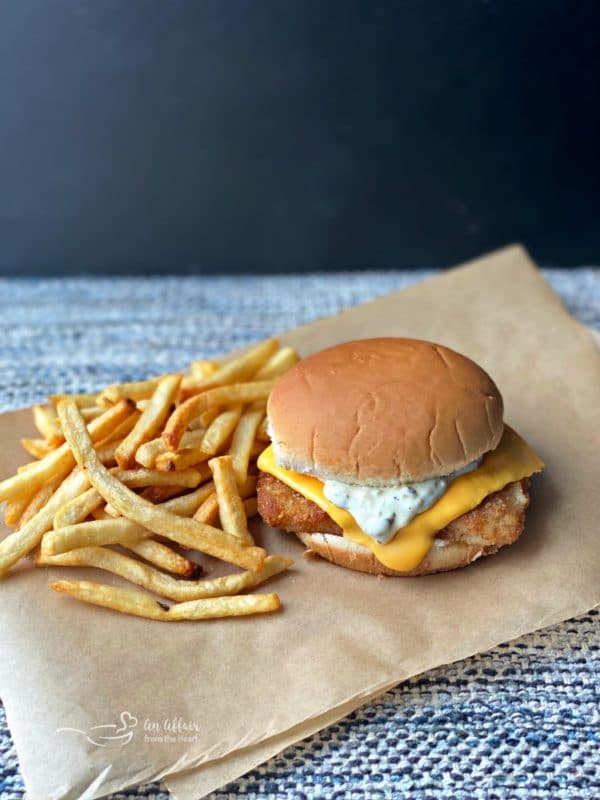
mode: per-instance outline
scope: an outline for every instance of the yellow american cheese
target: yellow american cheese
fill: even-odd
[[[319,506],[342,528],[345,538],[369,548],[380,562],[386,566],[399,571],[408,571],[417,567],[429,550],[436,534],[453,520],[478,506],[490,494],[500,490],[510,483],[522,479],[542,470],[544,465],[541,459],[515,431],[506,425],[502,438],[497,448],[485,455],[481,464],[474,470],[455,479],[448,487],[445,493],[430,508],[414,517],[409,523],[398,531],[390,542],[382,545],[363,532],[349,512],[331,503],[324,495],[322,481],[314,477],[281,468],[276,464],[272,445],[259,456],[258,464],[259,469],[272,475]]]

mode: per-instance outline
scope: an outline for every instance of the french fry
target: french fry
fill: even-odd
[[[131,414],[113,429],[108,436],[98,443],[98,448],[102,448],[116,441],[119,445],[122,441],[133,429],[137,424],[141,416],[141,414],[137,408],[132,410]],[[117,447],[115,447],[115,456],[116,454]]]
[[[124,516],[155,533],[185,546],[249,569],[256,569],[264,562],[265,552],[262,548],[242,545],[235,537],[192,519],[177,516],[153,505],[137,495],[106,470],[97,457],[90,435],[75,404],[67,401],[58,405],[59,418],[67,441],[78,464],[85,470],[90,482],[106,500]]]
[[[113,404],[124,398],[128,398],[137,402],[151,397],[161,380],[164,376],[159,376],[146,380],[112,385],[103,390],[98,397],[106,400]]]
[[[33,408],[34,424],[40,433],[52,448],[64,443],[64,438],[56,412],[55,407],[36,405]]]
[[[35,468],[38,466],[38,462],[30,462],[25,464],[18,467],[17,468],[17,474],[24,473],[29,471],[33,468]]]
[[[235,536],[246,544],[254,544],[254,541],[248,529],[244,503],[239,493],[232,456],[223,456],[212,459],[208,464],[212,472],[215,486],[221,524],[225,531]]]
[[[219,517],[219,506],[216,492],[214,492],[208,496],[193,515],[194,519],[205,524],[212,525],[216,525]]]
[[[182,384],[182,399],[206,390],[232,383],[246,380],[253,376],[273,354],[277,351],[279,344],[277,339],[268,339],[256,345],[242,355],[234,358],[222,365],[210,375],[198,381],[191,377],[187,378]]]
[[[120,519],[93,520],[72,525],[46,532],[42,538],[41,549],[44,556],[60,554],[76,548],[114,544],[125,544],[147,538],[151,536],[150,532],[137,524],[123,525]]]
[[[213,374],[221,367],[218,361],[204,359],[192,361],[190,367],[191,375],[195,381],[200,381]]]
[[[154,487],[177,487],[195,489],[211,475],[208,465],[202,465],[203,469],[187,469],[175,472],[167,472],[146,469],[120,470],[115,473],[116,477],[129,488]]]
[[[53,524],[54,530],[56,530],[76,525],[82,522],[98,508],[104,504],[103,499],[95,488],[91,488],[66,503],[59,509],[54,517]]]
[[[264,380],[278,377],[284,373],[299,360],[299,356],[293,348],[289,347],[283,347],[272,355],[264,365],[257,371],[253,377],[254,380]]]
[[[245,512],[247,519],[250,519],[258,514],[257,497],[253,496],[255,497],[250,497],[243,501],[244,505]]]
[[[231,445],[229,452],[233,461],[233,466],[239,486],[243,485],[248,473],[248,467],[255,439],[257,429],[265,414],[264,404],[257,405],[257,407],[252,406],[247,410],[243,414],[234,433]]]
[[[167,452],[167,449],[161,437],[146,442],[139,447],[135,454],[135,458],[136,462],[146,468],[155,468],[156,458],[163,453]]]
[[[156,459],[161,455],[168,452],[165,444],[160,436],[147,442],[140,446],[136,452],[135,458],[138,463],[147,468],[153,468],[156,463]],[[187,431],[183,436],[181,442],[182,448],[190,448],[199,447],[203,440],[204,434],[204,430],[198,430],[194,431]]]
[[[212,407],[202,412],[198,417],[191,420],[189,424],[189,430],[194,431],[201,429],[207,429],[217,416],[219,415],[220,411],[219,407]]]
[[[193,517],[201,522],[211,525],[215,525],[219,517],[219,505],[216,491],[214,491],[214,482],[212,482],[205,487],[212,487],[213,491],[209,493],[193,513]],[[244,499],[244,508],[248,518],[255,516],[257,512],[256,503],[256,497],[249,497],[256,489],[256,479],[249,476],[240,494]],[[186,496],[168,502],[173,503],[182,502],[186,500]],[[177,508],[174,508],[173,513],[178,513]],[[184,514],[189,517],[192,514]]]
[[[35,438],[28,438],[26,437],[21,439],[21,446],[28,454],[37,459],[41,459],[53,452],[56,449],[48,443],[45,439]]]
[[[127,589],[84,581],[61,581],[50,583],[50,588],[85,602],[143,618],[164,621],[175,621],[209,619],[238,616],[275,611],[280,607],[279,597],[275,594],[255,595],[240,595],[233,597],[219,597],[178,603],[169,607],[138,590]]]
[[[64,480],[45,505],[24,525],[17,531],[13,532],[0,542],[0,577],[4,575],[10,567],[38,546],[44,534],[52,528],[53,519],[59,508],[71,499],[87,489],[89,485],[87,475],[79,469],[75,469],[68,478]]]
[[[60,484],[60,481],[54,480],[42,485],[33,496],[27,506],[24,510],[18,522],[17,529],[23,528],[48,502]]]
[[[187,374],[176,373],[107,387],[98,394],[51,395],[49,406],[39,405],[33,409],[34,422],[43,439],[24,439],[23,444],[36,460],[17,469],[17,474],[0,482],[0,502],[6,501],[6,520],[20,528],[0,542],[0,578],[23,556],[39,548],[38,565],[99,568],[176,603],[170,607],[140,591],[85,581],[57,581],[50,586],[79,600],[145,618],[168,621],[204,619],[269,612],[280,608],[277,594],[238,595],[288,568],[291,562],[281,557],[267,557],[263,548],[255,546],[247,522],[257,511],[255,459],[269,442],[265,413],[266,400],[276,379],[299,359],[291,347],[280,348],[275,338],[257,344],[241,355],[230,354],[219,360],[195,360]],[[217,558],[247,570],[211,579],[196,579],[202,567],[172,544]]]
[[[157,470],[166,473],[175,473],[200,465],[201,462],[206,462],[211,456],[200,447],[194,448],[185,448],[175,453],[164,453],[157,457],[155,466]]]
[[[96,405],[96,394],[84,393],[78,394],[54,394],[49,396],[48,402],[56,406],[63,400],[69,400],[76,403],[79,408],[83,408]]]
[[[98,395],[95,399],[97,405],[104,409],[109,409],[114,405],[109,399],[102,395]]]
[[[24,491],[22,493],[6,503],[4,510],[4,515],[6,526],[13,526],[17,525],[26,509],[37,492],[34,486],[33,490],[28,492]]]
[[[242,406],[238,405],[224,411],[219,414],[211,423],[205,433],[201,443],[201,449],[210,455],[214,455],[220,452],[231,436],[240,419],[242,411]]]
[[[161,504],[168,500],[175,498],[182,494],[183,490],[182,487],[172,486],[156,486],[143,489],[139,496],[153,504]]]
[[[105,466],[110,467],[116,465],[115,454],[117,448],[120,443],[118,440],[105,445],[101,443],[98,445],[96,451],[99,459]]]
[[[88,422],[94,419],[102,414],[104,410],[101,406],[95,405],[92,406],[80,408],[81,415],[86,422]]]
[[[191,419],[209,409],[225,405],[262,400],[266,400],[274,384],[273,380],[266,381],[232,384],[211,389],[190,398],[177,407],[169,419],[162,434],[163,440],[169,450],[174,451],[178,449],[183,435]]]
[[[178,516],[188,517],[192,517],[204,500],[214,492],[214,483],[210,481],[192,492],[184,495],[163,501],[161,504],[162,509]]]
[[[270,437],[268,427],[268,418],[265,416],[259,425],[257,429],[256,436],[257,441],[262,442],[267,446],[270,441]]]
[[[256,494],[257,480],[257,475],[251,475],[249,474],[246,479],[240,491],[241,497],[245,499],[255,494]]]
[[[195,562],[181,555],[171,548],[161,542],[149,538],[127,544],[127,549],[134,553],[146,561],[167,572],[185,577],[189,577],[193,575],[198,571],[199,567]]]
[[[152,395],[150,403],[137,422],[133,429],[117,449],[115,456],[118,464],[123,469],[127,469],[135,465],[135,454],[140,445],[153,438],[161,428],[168,416],[178,391],[181,380],[181,375],[168,375],[160,380]]]
[[[44,483],[55,478],[66,477],[76,463],[68,443],[65,443],[30,467],[5,480],[0,483],[0,501],[7,501],[24,491],[28,491],[34,486],[39,487]],[[89,430],[92,441],[97,441],[105,437],[115,425],[119,424],[123,419],[131,413],[131,404],[124,400],[90,423]]]
[[[179,602],[215,597],[236,595],[245,590],[259,585],[289,568],[293,562],[289,559],[279,556],[271,556],[266,558],[262,567],[256,571],[247,571],[210,579],[190,580],[179,580],[115,551],[98,547],[84,547],[56,556],[39,556],[37,563],[41,566],[54,566],[91,567],[101,569],[125,579],[132,583],[167,599]]]

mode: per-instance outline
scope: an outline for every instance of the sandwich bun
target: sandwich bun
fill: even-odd
[[[410,338],[376,338],[348,342],[316,353],[300,361],[278,380],[269,398],[267,411],[271,436],[277,463],[284,468],[313,475],[323,480],[330,479],[376,487],[418,481],[451,473],[469,464],[497,446],[503,433],[503,402],[497,387],[487,373],[470,359],[444,346]]]

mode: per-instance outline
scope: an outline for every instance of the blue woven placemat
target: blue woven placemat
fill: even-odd
[[[338,723],[294,747],[212,796],[212,800],[237,797],[300,800],[304,798],[446,800],[595,800],[600,797],[600,642],[598,611],[404,683]],[[390,272],[243,278],[83,279],[47,281],[0,281],[0,411],[43,400],[52,391],[85,391],[186,365],[192,357],[210,356],[400,288],[431,273]],[[574,317],[600,329],[600,269],[584,268],[570,271],[544,270],[545,275]],[[0,704],[0,800],[21,800],[25,797],[17,759]],[[154,784],[111,796],[113,800],[168,800],[169,794]]]

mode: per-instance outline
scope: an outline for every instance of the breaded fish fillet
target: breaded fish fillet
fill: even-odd
[[[523,531],[526,511],[529,503],[528,479],[510,483],[500,491],[491,494],[477,507],[454,520],[437,534],[433,547],[418,569],[406,574],[423,574],[464,565],[483,555],[487,555],[517,540]],[[265,522],[273,527],[296,533],[308,547],[327,558],[327,548],[335,541],[330,536],[340,536],[342,531],[335,521],[314,503],[269,474],[261,473],[258,482],[258,509]],[[398,574],[383,567],[373,556],[374,565],[370,571],[382,574]]]

